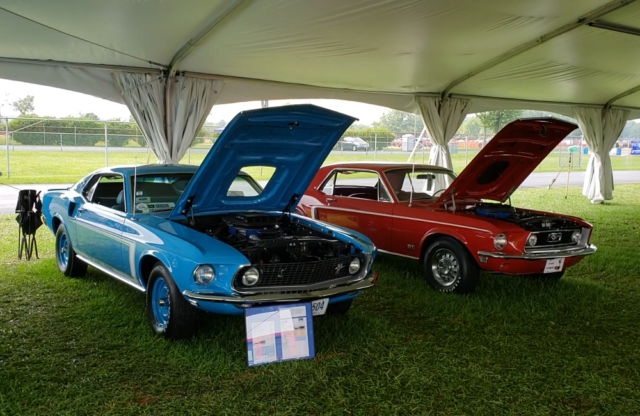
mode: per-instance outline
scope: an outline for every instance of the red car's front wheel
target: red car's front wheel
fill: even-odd
[[[453,238],[447,237],[441,237],[429,245],[426,250],[424,258],[424,271],[425,277],[429,285],[434,289],[443,292],[450,292],[465,293],[472,292],[476,287],[479,277],[479,268],[475,261],[461,244]]]

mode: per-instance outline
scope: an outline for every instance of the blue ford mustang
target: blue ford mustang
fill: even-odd
[[[191,337],[197,326],[197,308],[213,313],[241,314],[245,308],[284,302],[311,302],[314,313],[346,313],[354,297],[375,284],[376,276],[370,269],[377,250],[368,238],[356,232],[303,217],[293,213],[297,201],[332,148],[354,119],[345,115],[310,105],[263,109],[240,113],[232,120],[199,167],[184,165],[152,165],[105,168],[90,174],[68,189],[47,191],[43,199],[43,211],[47,225],[56,236],[56,259],[59,270],[67,276],[83,276],[89,265],[146,293],[148,321],[156,334],[173,339]],[[261,187],[245,171],[258,166],[272,167],[273,173],[266,186]]]

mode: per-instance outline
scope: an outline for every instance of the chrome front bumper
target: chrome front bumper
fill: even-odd
[[[511,255],[500,253],[482,251],[478,251],[478,256],[483,256],[492,258],[507,259],[530,260],[540,260],[584,256],[592,254],[596,252],[596,246],[590,244],[585,247],[561,250],[545,251],[525,253],[520,255]]]
[[[277,303],[307,301],[340,295],[359,291],[373,287],[377,279],[377,273],[371,271],[364,279],[352,284],[307,292],[296,293],[257,294],[238,296],[240,295],[222,295],[199,292],[194,292],[186,290],[182,292],[186,299],[192,302],[197,302],[201,301],[208,302],[217,302],[234,304],[239,305],[247,305],[267,303]]]

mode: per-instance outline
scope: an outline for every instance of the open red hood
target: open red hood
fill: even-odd
[[[542,161],[567,135],[579,126],[572,123],[554,118],[533,118],[516,120],[507,125],[493,138],[486,145],[453,182],[447,190],[441,196],[437,202],[441,202],[452,197],[456,199],[487,199],[496,201],[505,202],[510,196]]]

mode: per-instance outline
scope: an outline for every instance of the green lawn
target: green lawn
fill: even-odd
[[[3,175],[0,179],[0,183],[20,184],[39,183],[73,183],[88,173],[106,165],[105,154],[100,152],[74,152],[70,151],[52,152],[9,151],[9,157],[10,178],[7,178],[6,150],[2,149],[0,153],[0,171]],[[135,164],[156,163],[155,155],[143,152],[109,152],[108,161],[109,166],[128,164]],[[352,161],[374,161],[374,152],[343,153],[338,151],[333,153],[326,159],[325,164]],[[548,156],[535,171],[557,172],[561,166],[567,163],[568,154],[555,152]],[[612,165],[614,170],[640,170],[640,157],[612,156]],[[462,151],[452,155],[455,171],[459,173],[464,167],[478,152],[470,150],[468,156]],[[384,154],[379,154],[375,157],[377,161],[404,162],[408,161],[409,152],[389,152]],[[181,163],[200,164],[206,154],[194,153],[184,157]],[[261,173],[259,169],[247,169],[257,179],[268,179],[270,170],[264,168]],[[418,151],[412,160],[418,163],[428,163],[429,154]],[[578,167],[578,155],[575,155],[574,170],[585,170],[588,160],[588,155],[582,155],[582,164]]]
[[[154,337],[145,320],[144,295],[92,269],[85,279],[69,279],[58,273],[53,256],[53,238],[47,230],[39,231],[40,260],[16,260],[16,224],[12,215],[0,216],[0,415],[45,414],[229,414],[486,415],[637,415],[640,408],[640,262],[636,259],[640,237],[640,185],[616,186],[615,200],[603,205],[592,205],[573,187],[565,200],[564,189],[517,191],[514,204],[579,215],[596,225],[592,240],[599,251],[572,269],[557,283],[483,274],[476,292],[465,296],[436,293],[421,279],[421,268],[415,261],[380,255],[374,265],[380,276],[378,285],[357,299],[347,317],[322,316],[314,319],[317,359],[247,368],[244,347],[244,325],[242,317],[208,316],[195,340],[172,343]]]

